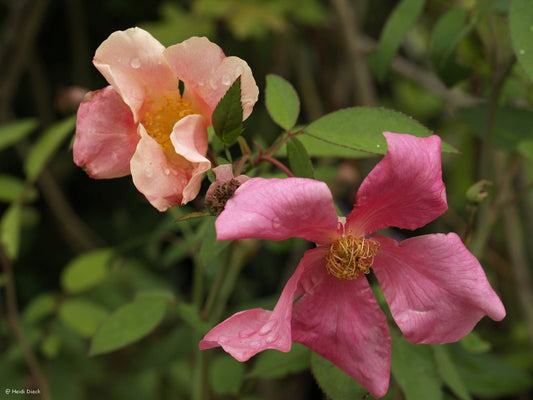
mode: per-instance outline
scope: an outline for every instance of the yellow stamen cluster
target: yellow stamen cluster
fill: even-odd
[[[362,274],[368,274],[373,263],[375,256],[379,249],[379,243],[373,240],[362,237],[357,237],[349,235],[337,238],[331,245],[326,255],[327,262],[326,267],[328,273],[342,280],[352,280],[357,278]]]
[[[191,102],[182,99],[178,92],[168,96],[163,96],[156,100],[151,100],[146,103],[144,107],[145,111],[141,122],[150,136],[157,141],[166,154],[171,154],[175,153],[174,147],[170,140],[170,135],[176,122],[186,116],[195,113],[191,108]]]

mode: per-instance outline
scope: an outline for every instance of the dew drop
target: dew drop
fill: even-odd
[[[277,324],[277,321],[273,320],[269,320],[259,331],[259,335],[265,335],[271,332]]]
[[[137,58],[133,58],[132,60],[131,58],[130,64],[132,68],[136,69],[140,68],[141,64],[140,60]]]
[[[380,144],[378,144],[375,146],[379,148],[380,146]]]
[[[197,84],[199,84],[197,85],[201,87],[205,86],[205,81],[203,79],[199,79],[201,80],[198,80]]]
[[[277,333],[273,333],[265,338],[265,342],[269,344],[273,343],[274,342],[278,339],[278,335]]]
[[[249,329],[242,331],[239,334],[240,337],[243,338],[247,338],[251,336],[255,333],[255,330]]]
[[[272,227],[273,229],[277,229],[281,227],[280,221],[278,217],[275,217],[272,221]]]
[[[214,90],[216,90],[218,87],[218,85],[215,79],[211,79],[209,83],[210,88]]]
[[[225,74],[224,74],[222,78],[222,83],[223,85],[228,86],[231,84],[231,79],[229,75]]]
[[[164,170],[164,174],[168,176],[169,174],[170,176],[170,172],[171,172],[169,168],[165,168]]]
[[[145,169],[145,174],[147,178],[151,178],[153,175],[153,168],[149,166],[148,165]]]
[[[221,344],[225,344],[229,342],[229,339],[225,336],[219,336],[218,341]]]
[[[523,55],[527,52],[523,49],[520,49],[519,52],[520,55]]]

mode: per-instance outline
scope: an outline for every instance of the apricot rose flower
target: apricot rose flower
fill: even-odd
[[[257,308],[237,313],[213,328],[200,343],[200,350],[220,346],[239,361],[245,361],[257,353],[266,349],[290,350],[292,341],[302,343],[338,366],[376,397],[384,396],[388,390],[390,370],[391,342],[386,316],[381,310],[365,275],[372,269],[380,285],[395,322],[409,341],[415,343],[443,343],[456,341],[468,334],[484,315],[499,321],[505,316],[504,306],[491,287],[480,264],[454,233],[416,236],[399,242],[381,235],[369,235],[390,226],[411,230],[421,227],[441,215],[447,208],[444,186],[441,175],[441,143],[438,137],[419,138],[409,135],[385,133],[389,151],[366,178],[359,189],[353,211],[345,218],[338,219],[330,190],[325,183],[303,178],[272,179],[252,178],[238,188],[216,221],[217,239],[222,240],[257,238],[276,240],[298,237],[317,243],[317,247],[307,251],[283,291],[273,312]]]
[[[220,47],[203,37],[193,37],[173,46],[166,48],[147,32],[139,28],[132,28],[127,30],[114,32],[96,50],[93,63],[110,84],[106,88],[89,93],[79,107],[73,154],[75,163],[84,168],[90,177],[98,179],[121,177],[131,173],[134,184],[153,206],[162,211],[173,205],[186,203],[195,198],[199,191],[203,172],[210,168],[210,162],[205,158],[208,143],[207,129],[212,123],[211,118],[213,110],[232,83],[241,76],[241,100],[243,108],[243,120],[249,116],[258,96],[258,90],[250,69],[246,62],[236,57],[226,57]],[[183,94],[180,90],[180,80],[184,87]]]

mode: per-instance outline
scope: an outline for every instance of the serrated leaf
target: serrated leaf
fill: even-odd
[[[79,293],[89,289],[97,285],[108,277],[110,269],[110,264],[115,254],[114,249],[106,248],[85,253],[75,258],[69,262],[62,272],[61,277],[61,284],[63,289],[70,294]]]
[[[310,350],[304,345],[297,343],[293,343],[290,351],[287,353],[275,350],[267,350],[262,352],[255,357],[255,361],[253,369],[247,375],[247,377],[257,377],[263,379],[272,379],[279,378],[302,371],[310,367]]]
[[[291,84],[282,78],[273,74],[269,74],[266,78],[265,98],[266,108],[274,122],[287,131],[293,128],[296,124],[300,109],[300,101],[297,93]]]
[[[27,136],[34,131],[37,126],[37,121],[33,118],[29,119],[19,120],[4,124],[0,125],[0,151],[12,145],[21,140]]]
[[[74,115],[54,124],[45,130],[33,146],[26,158],[24,166],[24,170],[29,181],[35,181],[48,161],[72,132],[75,126],[76,120]]]
[[[387,144],[383,132],[405,133],[420,137],[430,136],[432,132],[410,117],[398,112],[382,108],[362,107],[354,107],[333,112],[322,117],[313,122],[304,129],[305,133],[325,142],[349,149],[377,154],[385,154],[387,150]],[[442,151],[457,152],[454,148],[442,142]]]
[[[314,178],[314,171],[311,159],[306,149],[302,143],[295,137],[291,137],[287,142],[287,154],[289,162],[290,167],[293,173],[298,177],[310,178]]]
[[[221,355],[212,362],[210,366],[210,373],[209,377],[211,386],[215,394],[222,395],[234,395],[238,394],[244,378],[244,365],[228,355]]]
[[[438,375],[436,365],[431,348],[427,345],[417,345],[409,343],[403,338],[399,338],[392,336],[392,347],[391,370],[394,377],[402,389],[405,395],[407,400],[424,400],[431,399],[438,400],[443,398],[440,379]]]
[[[438,371],[442,379],[458,398],[462,400],[471,400],[471,397],[462,380],[456,369],[454,364],[445,346],[437,344],[432,346],[433,351],[437,366]]]
[[[368,392],[366,389],[350,377],[347,374],[332,363],[313,352],[311,352],[311,371],[318,385],[327,396],[332,400],[359,399],[364,399]]]
[[[83,337],[89,338],[93,336],[98,327],[104,320],[108,316],[109,312],[103,307],[91,301],[80,299],[70,299],[63,302],[59,310],[59,316],[62,322]]]
[[[519,62],[522,67],[533,81],[533,8],[530,0],[512,0],[509,15],[509,22],[513,48]]]
[[[100,326],[93,337],[89,354],[92,356],[116,350],[127,345],[139,340],[150,333],[164,318],[167,306],[167,302],[160,299],[140,299],[129,303],[121,307],[111,314]]]
[[[243,119],[243,112],[241,100],[241,79],[239,76],[225,94],[217,105],[212,115],[213,126],[215,133],[225,145],[230,145],[234,143],[243,131],[242,123]]]
[[[397,51],[409,29],[416,21],[420,15],[423,9],[425,0],[402,0],[395,8],[390,16],[387,20],[385,26],[381,32],[378,51],[369,55],[368,60],[379,81],[383,80]]]
[[[14,260],[18,257],[20,242],[21,218],[22,212],[22,206],[17,201],[16,203],[12,203],[2,216],[0,223],[0,240],[9,259]]]

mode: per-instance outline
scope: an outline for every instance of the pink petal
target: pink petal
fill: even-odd
[[[176,123],[171,139],[176,149],[181,154],[174,156],[171,160],[167,157],[158,143],[146,133],[144,127],[140,126],[141,137],[134,155],[131,160],[131,170],[134,183],[138,190],[145,195],[149,202],[160,211],[164,211],[169,207],[188,202],[196,196],[200,188],[201,174],[210,167],[210,162],[199,153],[204,147],[205,142],[201,135],[207,135],[203,118],[197,115],[189,115]]]
[[[130,174],[130,160],[134,152],[139,139],[131,110],[122,100],[113,87],[109,86],[103,89],[88,93],[79,107],[77,116],[75,141],[73,147],[73,157],[76,165],[83,167],[90,177],[99,179],[120,177]]]
[[[354,280],[340,280],[328,274],[325,269],[325,262],[323,256],[319,262],[315,262],[300,282],[305,294],[294,304],[292,329],[293,341],[302,343],[333,363],[366,388],[373,396],[380,397],[386,394],[389,386],[391,347],[391,341],[385,314],[381,311],[365,276]],[[306,253],[321,250],[317,248]]]
[[[480,319],[486,314],[494,320],[502,320],[506,313],[502,303],[491,287],[481,266],[477,260],[466,248],[456,234],[433,234],[410,238],[399,243],[390,238],[374,236],[380,243],[380,249],[374,260],[374,271],[396,322],[408,341],[415,343],[444,343],[457,341],[469,333]]]
[[[273,179],[252,178],[239,187],[232,198],[226,204],[225,209],[216,220],[217,240],[228,240],[248,238],[258,238],[272,240],[282,240],[292,237],[299,237],[317,243],[323,244],[330,243],[337,235],[338,218],[333,203],[331,192],[325,183],[309,179],[299,178]]]
[[[93,62],[96,67],[122,97],[125,103],[129,105],[138,121],[138,114],[146,99],[154,97],[153,93],[157,93],[158,99],[162,93],[174,92],[178,90],[178,83],[176,77],[169,67],[163,55],[164,47],[147,32],[139,28],[131,28],[124,31],[115,31],[97,48]]]
[[[291,319],[294,299],[302,293],[298,284],[303,275],[317,262],[323,262],[324,249],[316,253],[316,249],[306,252],[295,272],[287,283],[273,311],[269,311],[261,309],[254,309],[240,312],[227,319],[212,329],[199,344],[200,350],[221,346],[227,352],[239,361],[245,361],[254,355],[266,349],[276,349],[287,353],[292,346],[291,327]]]
[[[186,204],[197,196],[201,186],[202,174],[210,168],[211,164],[209,160],[205,158],[208,145],[207,128],[205,118],[198,114],[193,114],[183,118],[176,123],[170,137],[177,154],[183,157],[190,162],[189,172],[190,180],[183,189],[183,195],[182,204]]]
[[[356,235],[362,235],[372,233],[384,228],[393,226],[405,229],[415,229],[425,225],[439,216],[447,209],[445,190],[441,170],[441,142],[439,136],[432,136],[425,138],[421,138],[410,135],[384,132],[388,145],[388,152],[364,180],[357,194],[357,202],[352,211],[347,218],[347,230],[351,230]]]
[[[210,116],[220,100],[237,77],[241,75],[241,99],[243,106],[243,120],[249,116],[258,97],[259,92],[250,68],[245,61],[237,57],[226,57],[220,47],[204,37],[193,37],[178,44],[171,46],[165,50],[165,55],[172,70],[185,84],[185,97],[193,101],[202,111],[203,115]]]

